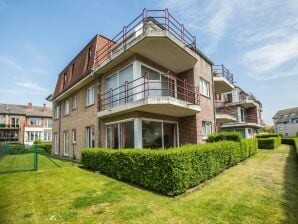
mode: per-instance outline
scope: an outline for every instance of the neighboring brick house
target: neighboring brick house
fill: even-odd
[[[167,148],[189,143],[197,143],[204,142],[208,134],[215,130],[214,94],[213,90],[212,61],[197,49],[195,36],[191,35],[167,10],[145,10],[129,25],[124,27],[118,35],[111,39],[97,34],[68,65],[60,73],[52,99],[53,103],[53,154],[65,157],[80,159],[82,147],[137,148]]]
[[[248,94],[239,87],[234,84],[233,78],[233,74],[226,68],[222,65],[213,65],[213,71],[215,90],[216,125],[218,131],[237,131],[241,133],[244,138],[254,138],[258,131],[262,126],[261,114],[262,110],[262,105],[252,94]]]
[[[283,134],[283,136],[287,136],[291,137],[298,136],[298,107],[294,107],[296,108],[283,109],[285,110],[280,110],[275,114],[273,118],[274,126],[274,130],[275,132]]]
[[[39,139],[45,142],[52,142],[52,109],[47,107],[46,107],[45,103],[43,106],[32,106],[32,103],[28,103],[28,105],[1,104],[0,105],[0,142],[11,143],[17,143],[30,145],[33,144],[34,140]]]

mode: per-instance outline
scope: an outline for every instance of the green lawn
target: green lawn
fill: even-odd
[[[0,161],[0,173],[3,172],[19,171],[26,170],[32,170],[34,167],[34,154],[32,153],[27,153],[29,154],[13,155],[8,155],[3,157]],[[42,155],[38,155],[38,169],[50,169],[62,167],[72,166],[72,162],[67,162]]]
[[[0,223],[172,223],[288,223],[298,223],[298,161],[293,149],[283,144],[278,150],[261,150],[257,155],[238,165],[229,169],[197,188],[177,198],[166,197],[108,177],[83,170],[78,167],[64,167],[60,169],[42,169],[37,172],[29,172],[6,174],[0,174]]]

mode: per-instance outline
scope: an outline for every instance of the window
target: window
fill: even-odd
[[[68,115],[69,113],[69,100],[65,100],[64,103],[64,115]]]
[[[205,80],[201,78],[200,81],[200,93],[205,96],[209,97],[210,95],[209,87],[209,83]]]
[[[58,155],[59,153],[59,137],[58,133],[54,133],[54,151],[55,155]]]
[[[5,127],[5,121],[4,116],[0,116],[0,127]]]
[[[120,70],[116,73],[108,77],[106,81],[107,82],[106,87],[106,91],[108,92],[107,99],[107,106],[108,108],[118,106],[124,104],[125,104],[126,99],[130,103],[133,99],[132,95],[133,91],[132,89],[133,85],[132,81],[133,79],[133,65],[130,65]],[[129,98],[125,99],[125,85],[126,81],[128,82],[127,87],[127,93],[128,97]]]
[[[45,128],[52,128],[52,119],[44,119],[44,124]]]
[[[95,146],[94,135],[94,126],[89,126],[91,127],[87,127],[86,130],[86,147],[91,148],[93,148]]]
[[[212,123],[207,121],[203,121],[202,123],[203,131],[203,137],[208,137],[209,133],[210,134],[212,130]]]
[[[67,73],[66,71],[63,75],[63,88],[67,87],[66,86],[67,80]]]
[[[243,108],[239,108],[239,112],[240,112],[239,116],[238,120],[239,118],[239,122],[245,122],[245,110]]]
[[[72,108],[73,110],[77,109],[77,96],[74,96],[72,102]]]
[[[27,131],[26,134],[25,139],[26,137],[26,141],[33,142],[38,139],[42,139],[42,132],[40,131]]]
[[[28,123],[28,125],[37,125],[35,126],[40,125],[41,125],[41,119],[39,118],[29,118]]]
[[[143,148],[154,148],[156,149],[161,148],[165,148],[174,147],[178,146],[177,127],[177,123],[173,122],[155,121],[148,120],[143,118],[142,123],[142,140]]]
[[[55,119],[58,119],[59,118],[60,108],[58,104],[55,108],[55,115],[54,113],[55,117],[54,115]]]
[[[15,117],[12,117],[11,120],[11,127],[15,127],[13,128],[19,127],[19,123],[20,119]]]
[[[52,139],[52,132],[50,131],[44,131],[44,141],[51,141]]]
[[[172,79],[168,80],[168,77],[166,77],[158,72],[151,69],[142,65],[141,68],[141,74],[144,75],[149,83],[149,87],[150,91],[149,92],[149,96],[169,96],[176,97],[177,93],[176,88],[176,80]],[[171,81],[171,86],[168,86],[168,81]]]
[[[75,144],[76,144],[76,129],[72,129],[72,143]]]
[[[115,149],[122,148],[134,148],[134,122],[132,119],[131,121],[127,121],[119,123],[109,124],[106,126],[107,134],[107,147],[112,148],[117,148]]]
[[[90,106],[90,105],[94,104],[94,87],[92,86],[87,89],[86,100],[86,106]]]
[[[75,69],[75,63],[73,63],[72,65],[72,69],[71,78],[73,76]]]
[[[69,132],[68,131],[64,131],[64,156],[68,156],[69,148]]]

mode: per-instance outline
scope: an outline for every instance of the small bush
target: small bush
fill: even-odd
[[[240,142],[242,138],[242,137],[241,133],[237,132],[219,132],[217,133],[213,133],[208,135],[208,142],[212,142],[225,141],[225,140],[229,141],[233,141]]]
[[[226,141],[197,145],[186,145],[181,147],[168,150],[127,149],[120,150],[106,149],[84,149],[82,152],[82,163],[87,169],[98,170],[116,179],[128,181],[167,195],[178,195],[185,192],[189,188],[198,184],[203,181],[216,175],[225,169],[234,165],[257,152],[257,144],[255,140],[241,140],[240,142]]]
[[[49,154],[51,153],[52,145],[51,143],[40,143],[39,142],[38,147],[40,153],[45,153]]]
[[[281,142],[281,137],[277,136],[279,137],[273,137],[259,138],[257,139],[258,143],[258,148],[263,149],[274,149],[280,146]]]

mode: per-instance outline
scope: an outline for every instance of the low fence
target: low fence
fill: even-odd
[[[0,173],[20,172],[21,171],[37,171],[38,169],[38,156],[39,152],[38,145],[26,146],[28,145],[18,144],[1,144],[0,147]]]

